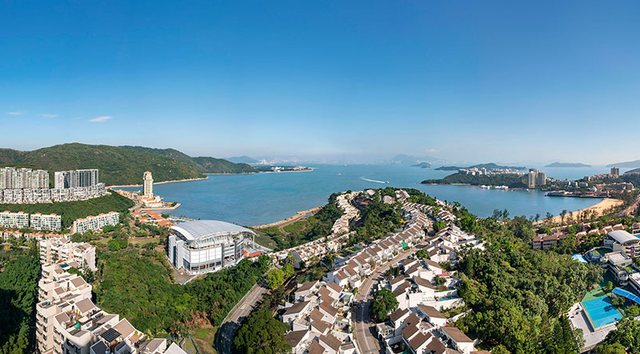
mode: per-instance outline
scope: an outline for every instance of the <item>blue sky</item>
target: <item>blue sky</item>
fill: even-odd
[[[289,156],[325,160],[370,161],[400,153],[434,156],[453,161],[547,162],[552,160],[602,163],[640,158],[640,141],[637,137],[640,119],[640,1],[605,2],[601,1],[226,1],[0,1],[0,127],[0,146],[27,149],[74,141],[94,143],[174,147],[193,155],[226,156],[242,154],[257,156]]]

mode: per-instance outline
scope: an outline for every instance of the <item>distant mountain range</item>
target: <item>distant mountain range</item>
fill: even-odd
[[[486,163],[482,164],[478,164],[466,167],[450,166],[443,166],[436,168],[436,170],[449,171],[456,171],[460,169],[467,168],[484,168],[489,170],[496,169],[505,169],[522,170],[526,170],[527,168],[523,166],[507,166],[499,165],[495,163]]]
[[[634,161],[620,162],[612,164],[607,165],[607,167],[611,167],[628,168],[640,168],[640,160],[636,160]]]
[[[257,171],[248,164],[234,163],[226,160],[209,157],[191,157],[175,149],[161,149],[133,146],[90,145],[77,143],[72,143],[48,147],[32,151],[21,151],[9,149],[0,149],[0,167],[8,166],[25,167],[49,170],[52,179],[54,171],[91,168],[96,168],[100,170],[100,181],[108,185],[133,184],[141,184],[144,171],[151,171],[156,182],[173,180],[199,178],[204,177],[204,173],[251,173]]]
[[[572,168],[587,167],[591,167],[591,165],[580,163],[568,163],[558,162],[554,162],[544,166],[547,167],[568,167]]]
[[[245,155],[241,155],[243,156],[239,156],[229,157],[225,159],[229,161],[235,163],[254,164],[259,162],[259,160],[253,158]]]

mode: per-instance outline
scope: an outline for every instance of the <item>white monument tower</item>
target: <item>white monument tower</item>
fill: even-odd
[[[143,178],[144,184],[143,183],[144,189],[144,196],[146,197],[153,198],[153,180],[152,173],[149,171],[145,171],[144,174]]]

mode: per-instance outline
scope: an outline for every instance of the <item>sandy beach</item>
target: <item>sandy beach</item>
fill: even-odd
[[[598,216],[602,215],[608,211],[612,208],[617,207],[623,204],[623,200],[609,198],[605,198],[598,203],[590,207],[565,214],[565,221],[568,219],[577,220],[580,215],[584,215],[584,212],[594,212]],[[559,216],[554,216],[551,220],[552,223],[558,223],[558,224],[562,222],[562,218],[558,215]],[[545,221],[545,220],[538,222],[541,223]]]
[[[272,227],[278,227],[285,226],[292,223],[314,214],[319,211],[321,207],[315,207],[307,210],[299,211],[294,215],[290,217],[271,223],[254,226],[252,226],[253,228],[260,229]]]

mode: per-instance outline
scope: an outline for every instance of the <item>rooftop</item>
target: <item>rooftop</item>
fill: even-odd
[[[171,229],[180,233],[190,241],[209,236],[223,236],[231,234],[246,233],[255,234],[252,230],[238,225],[222,221],[214,220],[198,220],[196,221],[188,221],[171,227]]]

